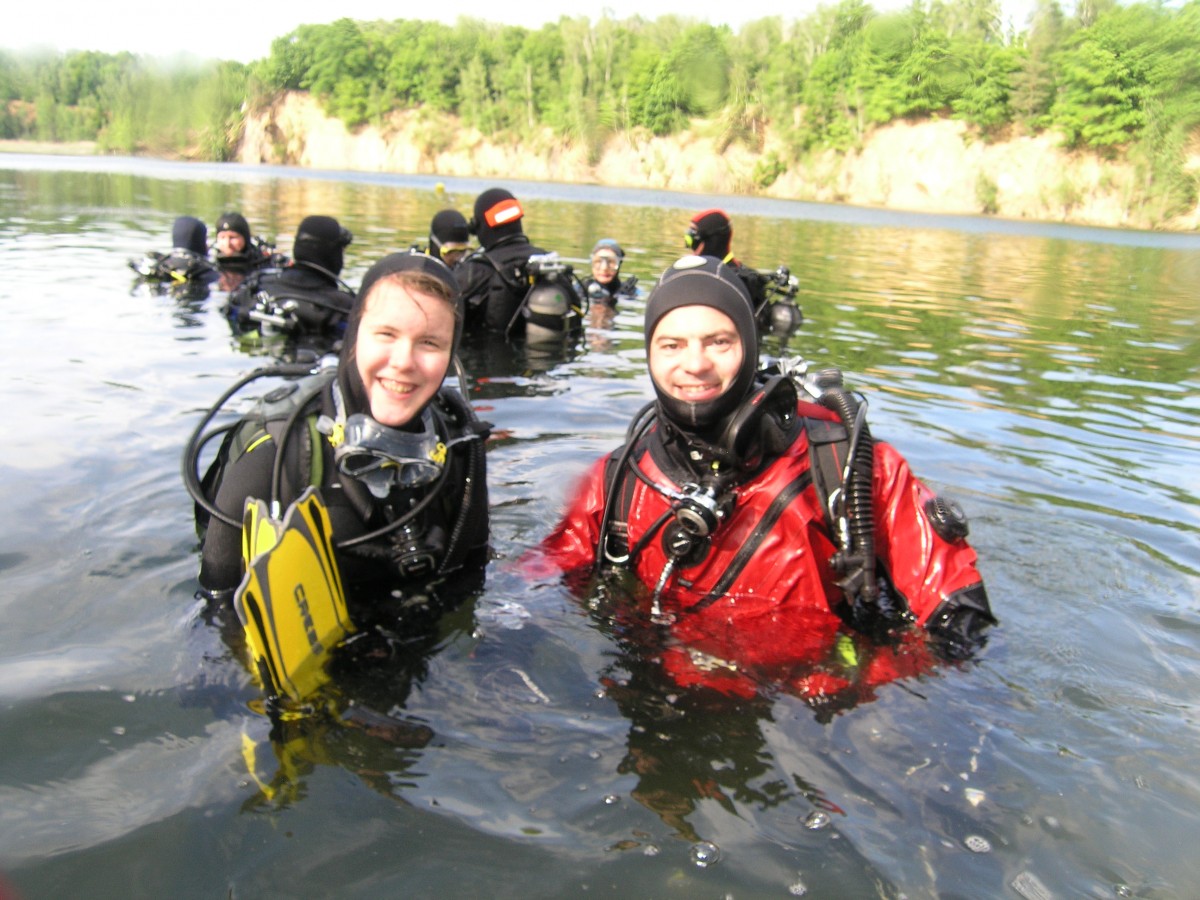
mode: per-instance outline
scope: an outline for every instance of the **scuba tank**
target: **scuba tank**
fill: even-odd
[[[585,295],[574,274],[573,267],[560,261],[557,252],[530,256],[526,266],[530,287],[509,324],[506,333],[511,333],[519,319],[524,319],[525,339],[532,343],[556,341],[579,332],[582,328],[586,300]]]
[[[791,274],[787,266],[781,264],[767,279],[764,292],[764,299],[755,312],[761,328],[768,333],[783,335],[790,334],[803,325],[803,310],[796,300],[799,284],[797,277]]]
[[[138,276],[149,281],[179,283],[215,277],[217,270],[213,263],[206,258],[186,248],[175,248],[169,253],[149,252],[140,260],[128,259],[128,265]]]
[[[227,313],[232,323],[239,331],[256,330],[265,335],[277,334],[291,336],[306,334],[341,333],[355,297],[353,290],[334,273],[314,263],[299,261],[286,268],[259,268],[230,295]],[[308,269],[328,279],[328,285],[291,283],[288,275]]]

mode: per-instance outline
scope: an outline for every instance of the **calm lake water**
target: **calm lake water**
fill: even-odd
[[[273,744],[254,684],[195,595],[198,558],[191,503],[180,478],[180,451],[200,415],[234,379],[270,358],[234,345],[217,294],[180,299],[134,286],[126,260],[167,246],[173,217],[238,209],[286,251],[304,214],[334,214],[355,233],[344,274],[352,285],[379,256],[423,238],[432,214],[450,202],[465,211],[488,182],[402,178],[149,161],[0,157],[0,359],[7,421],[0,457],[0,877],[18,897],[856,897],[1193,898],[1200,895],[1200,616],[1200,238],[653,192],[513,183],[535,241],[581,263],[597,236],[619,237],[644,287],[678,254],[689,215],[720,204],[733,214],[738,255],[763,269],[785,262],[799,278],[806,323],[783,347],[821,366],[836,364],[869,399],[872,433],[897,445],[926,480],[964,506],[1000,627],[976,662],[884,686],[855,707],[831,714],[780,691],[734,705],[681,696],[597,613],[555,581],[531,582],[511,564],[556,521],[572,482],[596,456],[616,445],[649,392],[636,302],[563,354],[476,354],[472,400],[496,429],[488,451],[495,558],[480,589],[383,672],[343,687],[345,716],[295,723]]]

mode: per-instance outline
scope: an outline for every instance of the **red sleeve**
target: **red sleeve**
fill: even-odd
[[[896,589],[905,600],[920,624],[924,625],[942,601],[957,591],[983,582],[976,568],[976,555],[965,539],[945,540],[934,531],[924,510],[925,503],[937,495],[915,476],[905,459],[890,445],[884,442],[876,442],[874,461],[874,505],[876,556],[882,562]]]
[[[608,457],[603,457],[595,462],[577,486],[566,513],[553,530],[542,542],[538,550],[525,561],[525,572],[534,575],[544,575],[556,570],[563,573],[593,566],[596,556],[596,548],[605,501],[605,474]]]

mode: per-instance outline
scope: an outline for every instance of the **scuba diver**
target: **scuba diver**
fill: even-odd
[[[753,306],[737,272],[715,259],[688,255],[670,266],[648,298],[645,319],[648,366],[656,398],[636,415],[624,446],[594,463],[559,523],[527,564],[532,572],[560,571],[575,578],[615,567],[629,570],[652,592],[645,601],[651,621],[668,626],[677,652],[663,659],[680,684],[707,684],[732,693],[752,691],[759,680],[783,679],[795,664],[834,652],[844,625],[853,634],[899,641],[912,639],[911,623],[923,627],[935,652],[950,658],[968,656],[994,621],[960,508],[925,487],[893,446],[870,438],[863,401],[842,388],[838,370],[826,370],[808,386],[791,371],[760,371]],[[801,399],[802,386],[814,399]]]
[[[286,257],[276,252],[275,247],[260,237],[253,236],[248,221],[238,211],[224,212],[216,221],[214,247],[216,264],[220,270],[245,274],[257,268],[286,265]]]
[[[785,266],[781,265],[769,276],[741,262],[734,257],[731,247],[733,229],[729,217],[721,209],[711,209],[696,214],[691,220],[684,239],[685,246],[694,254],[717,259],[733,270],[743,281],[751,300],[761,332],[789,333],[800,327],[803,321],[802,309],[794,300],[798,290],[798,281]]]
[[[623,282],[620,278],[620,269],[624,259],[624,251],[614,238],[601,238],[591,250],[591,276],[582,283],[590,302],[615,306],[619,299],[623,297],[627,299],[636,295],[637,276],[631,276]]]
[[[445,209],[437,213],[431,221],[427,253],[440,259],[454,270],[470,250],[470,229],[466,218],[455,209]]]
[[[557,256],[532,244],[522,230],[523,207],[510,192],[502,188],[491,188],[481,193],[475,201],[473,217],[469,224],[470,231],[478,237],[480,248],[464,259],[456,270],[463,292],[467,312],[466,331],[468,335],[487,332],[539,340],[553,339],[578,331],[582,325],[583,299],[582,289],[570,265],[560,262]]]
[[[218,271],[208,257],[207,226],[198,218],[191,216],[180,216],[174,220],[172,231],[172,249],[166,253],[151,251],[140,260],[128,260],[129,265],[144,281],[174,284],[210,284],[218,279]]]
[[[282,507],[304,503],[315,487],[328,518],[310,517],[309,526],[326,529],[334,559],[321,561],[348,589],[373,585],[424,584],[437,577],[483,565],[487,558],[489,534],[484,442],[490,427],[478,420],[462,392],[442,385],[456,362],[462,327],[461,299],[454,276],[443,262],[412,251],[385,256],[365,274],[358,300],[354,303],[336,367],[321,366],[315,374],[295,377],[312,369],[297,365],[258,370],[235,384],[204,417],[185,450],[184,477],[196,503],[197,528],[202,541],[200,584],[209,598],[227,598],[246,588],[247,556],[251,556],[250,501],[268,502],[274,519]],[[226,401],[246,384],[262,375],[292,375],[282,387],[265,395],[254,410],[234,425],[204,432]],[[197,468],[204,445],[223,434],[220,449],[201,482]],[[356,594],[350,589],[351,614]]]
[[[307,216],[297,229],[293,249],[293,262],[280,268],[260,268],[250,273],[230,295],[225,311],[236,334],[282,334],[293,338],[316,339],[327,350],[329,341],[341,338],[356,294],[339,278],[344,262],[344,250],[352,241],[352,234],[334,218],[321,215]]]

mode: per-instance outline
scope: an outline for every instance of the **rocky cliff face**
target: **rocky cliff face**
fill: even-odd
[[[308,94],[291,92],[248,118],[238,158],[245,163],[268,163],[330,169],[589,183],[721,194],[757,194],[780,198],[954,214],[992,213],[1001,217],[1116,227],[1194,230],[1200,227],[1200,207],[1171,222],[1153,221],[1151,214],[1137,209],[1136,171],[1130,163],[1103,161],[1091,155],[1066,153],[1051,135],[1020,137],[990,145],[974,138],[962,122],[941,120],[891,125],[873,132],[859,152],[826,155],[785,171],[768,189],[755,188],[755,164],[773,147],[769,135],[760,154],[736,143],[721,153],[701,122],[688,133],[664,138],[629,133],[610,138],[592,163],[585,148],[567,143],[546,132],[529,135],[519,146],[498,142],[444,117],[409,111],[394,114],[383,127],[367,126],[350,133],[340,121],[326,117]]]

